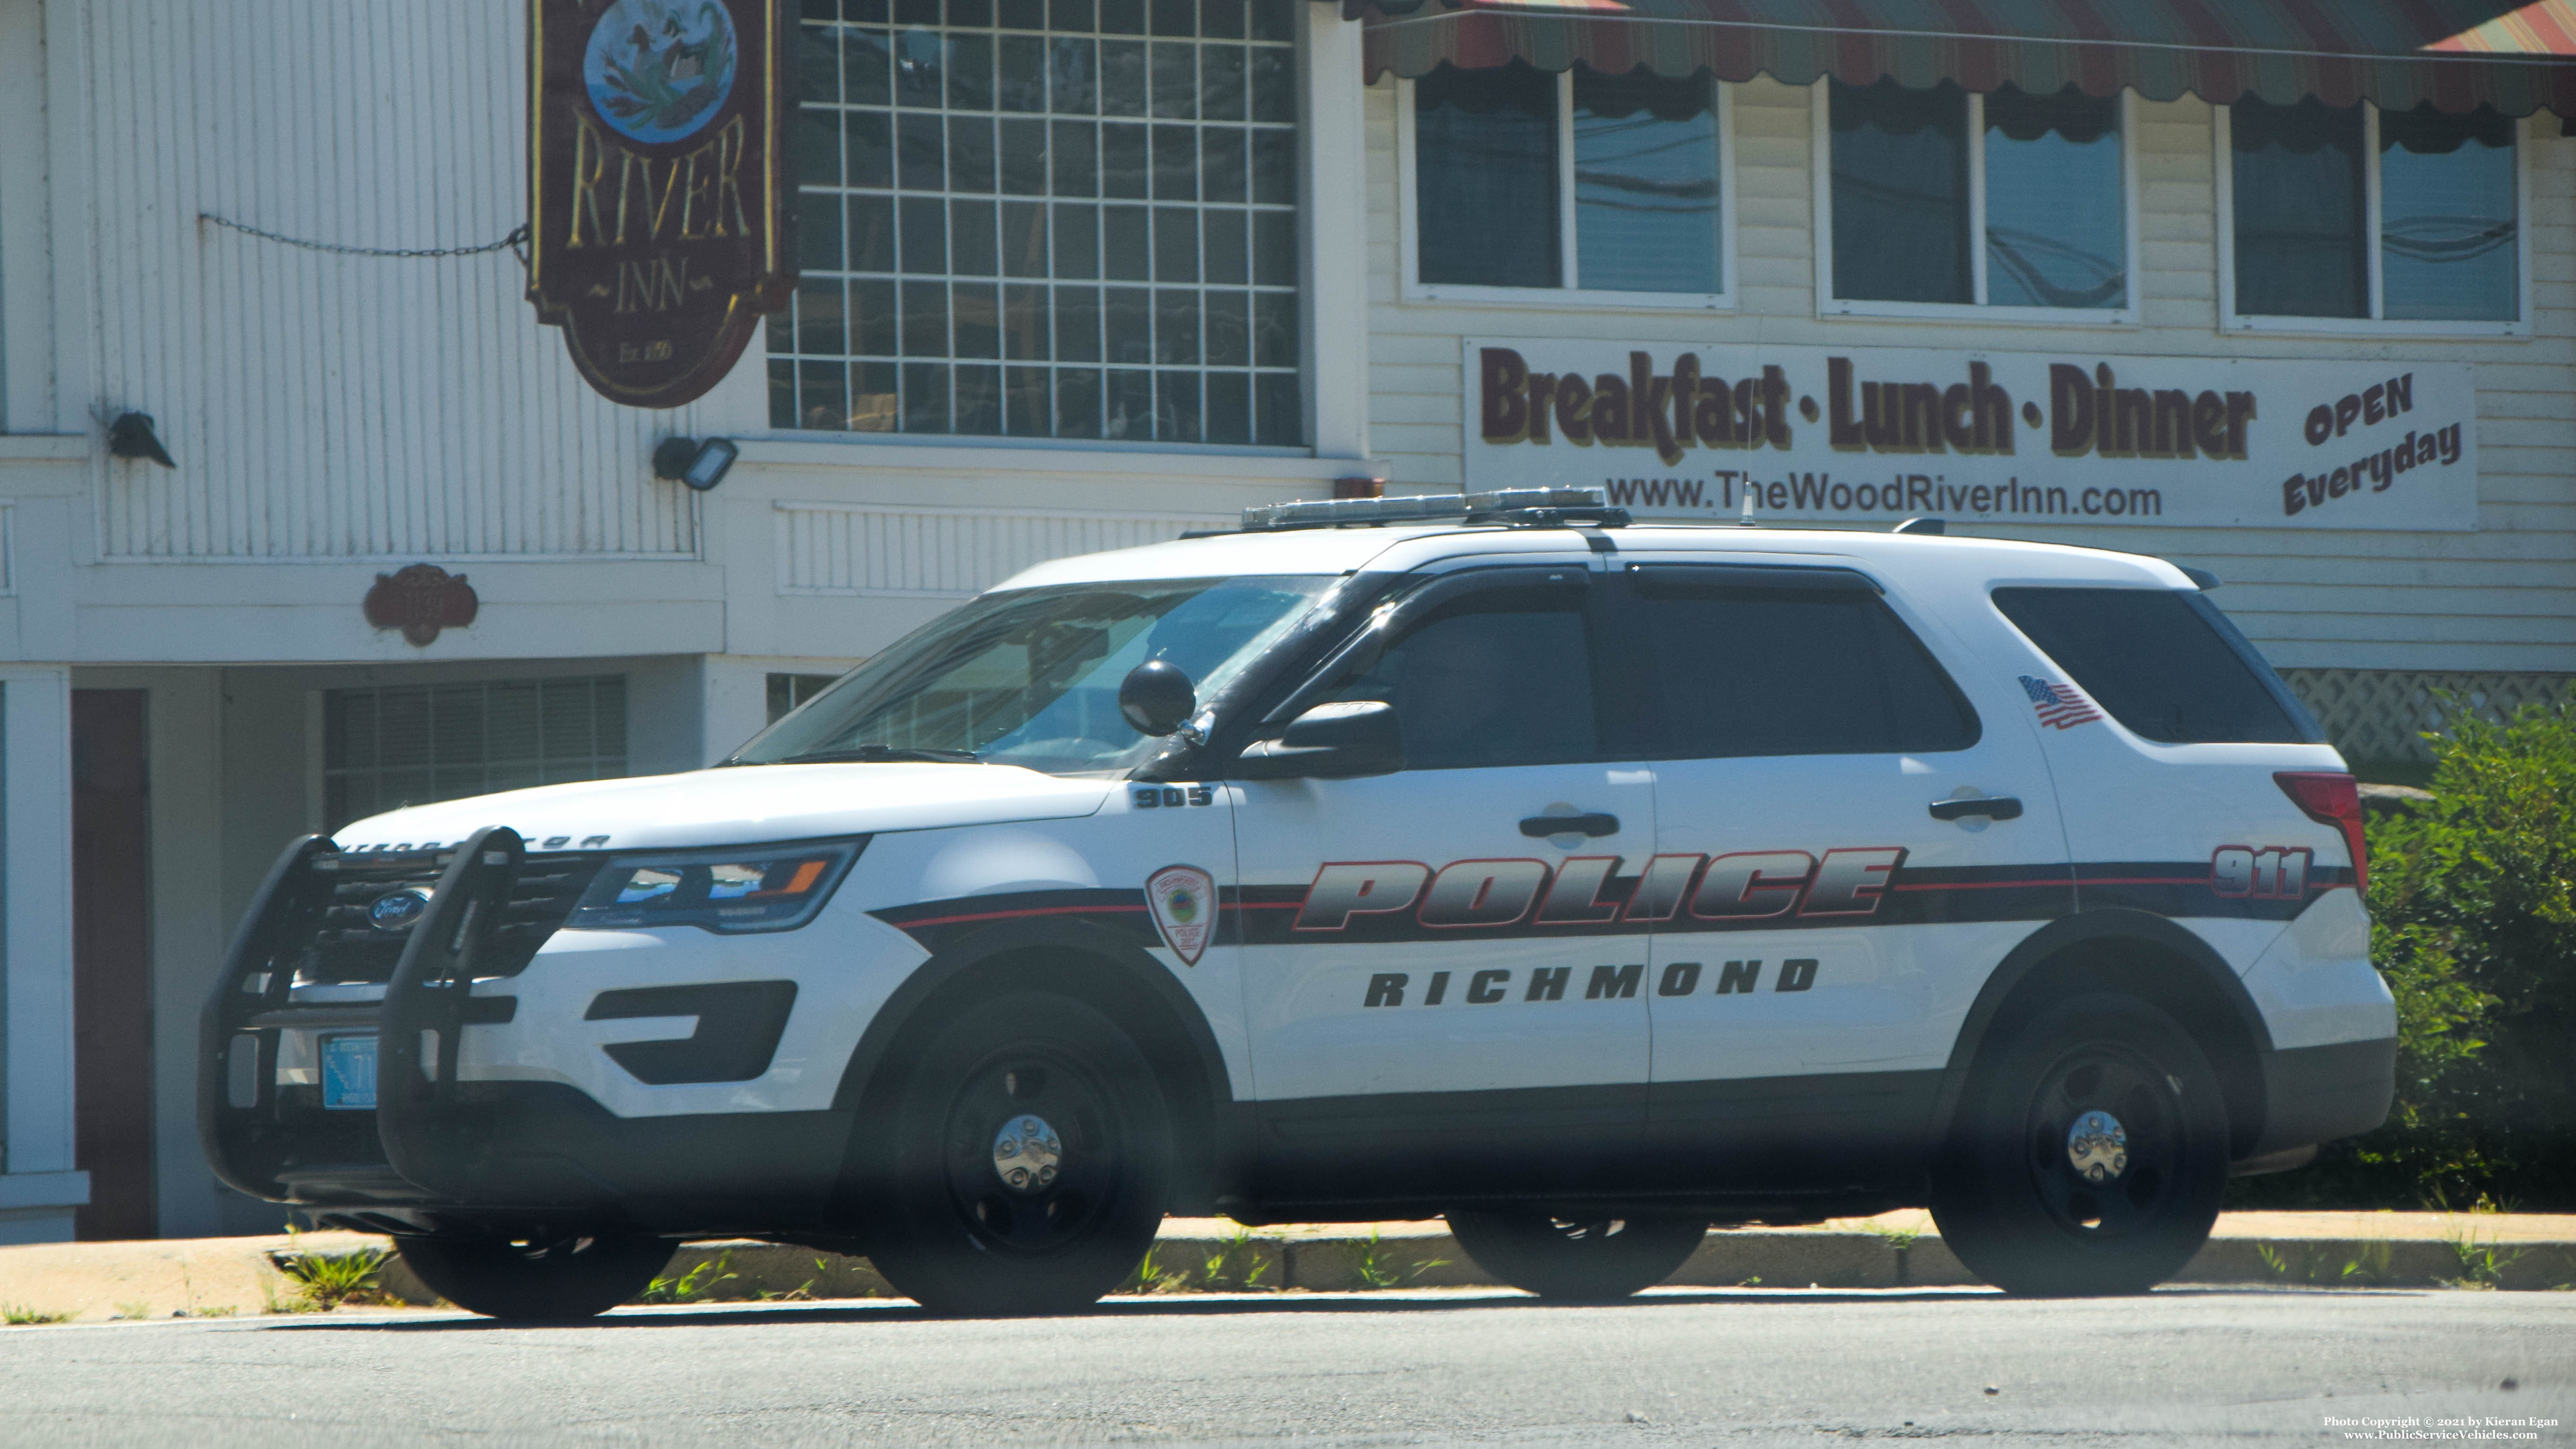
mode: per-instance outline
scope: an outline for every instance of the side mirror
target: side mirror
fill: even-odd
[[[1318,704],[1294,718],[1277,738],[1255,742],[1242,753],[1232,773],[1245,779],[1319,778],[1341,779],[1396,773],[1404,768],[1404,750],[1400,726],[1394,706],[1377,700]]]
[[[1159,658],[1140,664],[1123,679],[1118,695],[1119,710],[1126,721],[1141,734],[1150,737],[1166,737],[1181,728],[1197,710],[1193,683],[1183,670]]]

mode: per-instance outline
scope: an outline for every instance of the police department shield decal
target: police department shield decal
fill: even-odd
[[[1216,899],[1213,878],[1201,868],[1177,864],[1154,873],[1147,882],[1146,894],[1150,910],[1166,942],[1186,966],[1195,966],[1210,939],[1216,915]]]

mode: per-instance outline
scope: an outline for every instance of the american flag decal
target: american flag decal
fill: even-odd
[[[2022,675],[2019,681],[2031,699],[2041,724],[2065,730],[2103,717],[2074,687]]]

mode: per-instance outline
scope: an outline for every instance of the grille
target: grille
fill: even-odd
[[[408,936],[376,930],[369,922],[369,910],[378,899],[401,888],[433,888],[451,854],[434,852],[386,853],[364,855],[344,854],[334,875],[333,900],[311,942],[297,960],[296,979],[299,984],[385,983],[391,979]],[[491,975],[514,976],[524,970],[543,943],[562,925],[607,857],[600,853],[533,855],[526,857],[495,932],[492,950],[481,970]]]

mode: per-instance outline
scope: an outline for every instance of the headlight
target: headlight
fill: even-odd
[[[866,842],[862,840],[727,848],[614,858],[601,870],[566,923],[565,929],[618,930],[688,925],[723,934],[788,930],[807,924],[832,893]]]

